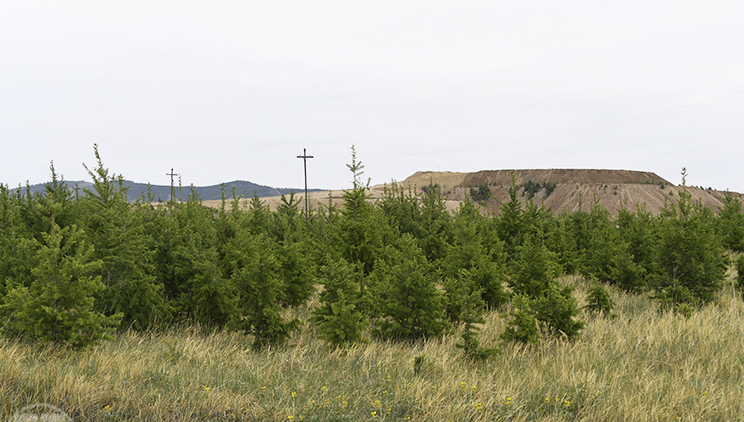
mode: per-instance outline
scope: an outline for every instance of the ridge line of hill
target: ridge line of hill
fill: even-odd
[[[304,192],[305,189],[275,188],[246,181],[238,180],[225,183],[225,197],[231,199],[233,195],[233,187],[235,187],[235,194],[250,198],[255,194],[260,198],[287,195],[294,191],[295,193]],[[221,184],[205,186],[194,186],[194,190],[204,201],[221,200],[222,194]],[[128,189],[128,201],[136,201],[140,196],[147,195],[148,184],[124,180],[122,185]],[[171,185],[150,185],[150,191],[155,201],[163,202],[171,200]],[[93,189],[93,183],[86,181],[65,181],[64,181],[73,192],[77,189]],[[175,187],[176,199],[186,200],[190,194],[191,185]],[[47,183],[40,183],[29,186],[32,193],[44,192]],[[308,189],[308,192],[320,191],[317,189]],[[20,188],[24,192],[25,186]]]

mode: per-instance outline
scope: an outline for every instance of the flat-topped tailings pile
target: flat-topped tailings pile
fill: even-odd
[[[588,211],[590,206],[595,200],[614,215],[623,207],[634,210],[637,205],[644,204],[649,211],[657,215],[665,203],[676,200],[682,187],[675,185],[651,172],[619,170],[573,169],[535,169],[533,170],[492,170],[469,173],[437,172],[418,172],[403,181],[400,185],[423,187],[431,183],[439,185],[448,201],[462,201],[467,194],[489,210],[498,213],[500,209],[500,204],[509,201],[509,190],[512,185],[512,175],[518,188],[517,197],[524,203],[529,200],[544,205],[558,213],[564,210],[573,211],[580,209]],[[696,187],[687,187],[694,201],[699,200],[716,213],[723,204],[724,192]],[[490,198],[486,198],[485,192],[490,192]],[[734,194],[742,198],[741,194]]]
[[[615,215],[623,206],[634,211],[637,205],[645,204],[647,210],[657,215],[666,203],[676,201],[681,188],[651,172],[619,170],[573,169],[536,169],[532,170],[490,170],[471,173],[441,172],[418,172],[398,183],[407,193],[409,187],[420,194],[420,188],[433,184],[440,187],[449,210],[454,210],[466,196],[483,205],[483,212],[500,212],[501,203],[510,201],[509,191],[512,186],[512,174],[518,188],[517,197],[524,204],[529,200],[552,209],[556,213],[581,209],[587,212],[594,201]],[[716,213],[723,205],[724,191],[687,187],[694,201],[700,201]],[[309,199],[313,209],[327,205],[330,194],[335,207],[343,204],[342,191],[318,191],[310,193]],[[375,185],[370,190],[371,200],[381,199],[385,185]],[[280,197],[264,197],[264,201],[274,210],[280,202]],[[205,205],[219,207],[222,201],[205,201]],[[249,200],[243,199],[243,205],[247,208]],[[744,195],[733,193],[743,200]],[[304,210],[304,200],[299,207]]]

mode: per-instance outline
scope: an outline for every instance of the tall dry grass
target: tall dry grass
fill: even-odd
[[[411,344],[372,341],[345,349],[330,348],[306,325],[285,348],[256,352],[250,349],[251,338],[232,332],[205,333],[195,326],[159,333],[124,332],[115,342],[104,343],[82,352],[7,340],[0,340],[0,420],[7,420],[17,410],[33,403],[47,403],[65,410],[76,421],[157,420],[338,421],[384,420],[453,421],[565,421],[613,421],[740,420],[744,414],[744,307],[740,296],[728,286],[714,302],[688,318],[659,312],[652,300],[609,289],[616,304],[617,319],[583,316],[587,323],[579,339],[570,342],[557,339],[544,342],[538,347],[509,344],[490,362],[470,362],[454,345],[460,340],[458,331],[440,339]],[[497,313],[491,313],[480,338],[496,340],[504,327]],[[566,277],[562,281],[574,285],[581,304],[590,285],[578,277]],[[295,312],[306,320],[312,304]]]

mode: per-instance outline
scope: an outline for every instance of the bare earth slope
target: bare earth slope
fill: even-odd
[[[509,189],[512,184],[512,173],[518,186],[530,181],[537,184],[554,183],[556,188],[546,197],[546,188],[540,189],[531,200],[538,204],[542,204],[559,214],[562,210],[574,211],[580,208],[587,210],[596,198],[600,205],[615,215],[624,206],[633,211],[637,205],[645,204],[646,209],[657,215],[665,204],[678,198],[678,193],[682,188],[650,172],[618,170],[570,169],[543,169],[541,170],[497,170],[466,173],[418,172],[402,182],[402,185],[426,186],[430,183],[439,184],[448,200],[461,201],[470,191],[470,187],[488,186],[493,197],[488,203],[488,211],[499,213],[501,203],[509,201]],[[693,187],[687,187],[694,201],[700,201],[715,212],[723,205],[724,192]],[[523,188],[519,187],[518,196],[523,203],[528,200]]]
[[[449,209],[454,210],[470,191],[470,187],[488,186],[492,196],[483,211],[499,213],[501,203],[509,202],[509,189],[512,185],[512,173],[518,186],[531,182],[537,184],[549,183],[555,185],[555,189],[546,197],[546,188],[541,188],[532,199],[538,205],[542,204],[557,213],[564,211],[588,210],[595,199],[614,215],[623,207],[633,210],[643,203],[648,211],[657,214],[666,203],[676,201],[681,188],[651,172],[619,170],[571,169],[537,169],[533,170],[493,170],[470,173],[442,172],[418,172],[398,184],[403,187],[417,192],[421,187],[436,184],[440,185]],[[706,190],[696,187],[687,187],[694,201],[699,201],[716,213],[723,205],[724,191]],[[314,209],[320,204],[327,205],[330,194],[334,205],[342,204],[342,191],[310,193],[309,199]],[[372,199],[381,198],[385,185],[378,185],[371,188]],[[280,202],[280,197],[262,198],[274,209]],[[525,204],[528,196],[523,186],[518,189],[518,198]],[[205,205],[217,207],[220,201],[205,201]],[[734,194],[744,201],[744,194]]]
[[[430,172],[418,172],[406,179],[402,184],[428,185],[430,180],[449,187],[457,185],[464,186],[476,186],[485,184],[511,186],[513,173],[517,184],[525,183],[530,180],[535,183],[544,183],[548,182],[557,184],[574,183],[614,184],[629,183],[641,184],[643,183],[672,184],[653,173],[636,171],[618,170],[570,169],[537,169],[533,170],[489,170],[470,173]]]

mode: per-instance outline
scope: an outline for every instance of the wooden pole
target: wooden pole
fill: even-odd
[[[309,217],[308,197],[307,176],[307,159],[310,158],[315,158],[312,156],[307,155],[306,150],[307,149],[303,149],[303,155],[299,156],[296,157],[298,158],[302,158],[304,163],[304,168],[305,190],[305,205],[306,221],[308,221]]]

